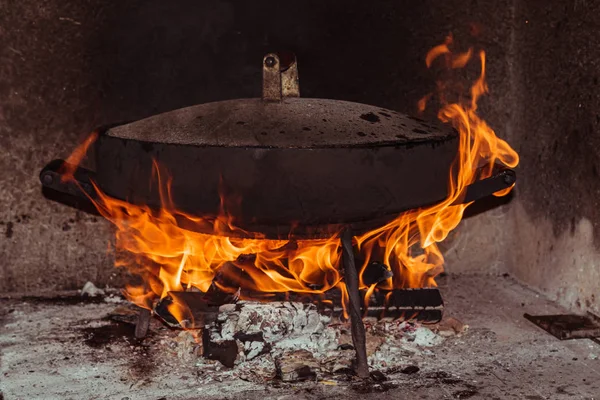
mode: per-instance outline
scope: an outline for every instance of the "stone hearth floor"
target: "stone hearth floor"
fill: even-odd
[[[365,398],[388,399],[600,399],[600,345],[588,340],[559,341],[523,318],[523,314],[549,314],[566,312],[540,295],[504,276],[450,275],[439,280],[445,303],[445,316],[456,318],[470,327],[466,334],[448,338],[440,345],[415,354],[406,353],[405,366],[418,366],[418,373],[389,373],[385,384],[366,391],[350,383],[331,381],[292,383],[248,381],[235,377],[211,379],[211,371],[199,365],[187,346],[178,342],[178,332],[165,330],[150,336],[140,345],[132,341],[133,327],[128,324],[107,323],[105,317],[114,311],[118,304],[104,301],[78,303],[66,300],[3,297],[0,301],[0,399],[199,399],[361,399]]]

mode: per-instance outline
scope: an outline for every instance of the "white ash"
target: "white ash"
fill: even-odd
[[[91,296],[89,297],[101,296],[105,295],[105,291],[101,289],[96,287],[92,282],[88,281],[89,282],[86,282],[81,290],[80,294],[83,296]]]
[[[296,373],[303,365],[316,370],[318,375],[343,373],[351,370],[355,353],[353,349],[349,325],[318,313],[317,308],[312,304],[285,302],[260,303],[256,302],[240,302],[236,304],[222,306],[216,322],[211,328],[211,341],[218,342],[229,340],[236,340],[239,352],[232,373],[242,379],[259,382],[273,379],[276,365],[281,379],[292,381],[298,377]],[[370,366],[376,369],[383,369],[401,366],[412,356],[428,354],[427,348],[441,344],[445,339],[428,328],[417,323],[395,321],[390,319],[365,319],[367,342],[367,353]]]
[[[415,329],[412,334],[408,334],[404,339],[407,343],[412,343],[418,346],[423,347],[432,347],[441,344],[444,340],[443,336],[438,335],[428,328],[422,326]]]
[[[329,351],[338,348],[339,331],[329,326],[331,319],[318,313],[316,306],[312,304],[289,302],[272,302],[268,303],[246,302],[241,302],[234,305],[221,306],[216,325],[211,329],[211,339],[216,342],[227,340],[234,340],[241,334],[248,336],[261,334],[264,342],[258,340],[246,341],[243,345],[245,360],[251,360],[262,352],[266,342],[272,347],[272,353],[277,354],[286,350],[297,350],[302,349],[310,351],[316,355],[323,356]]]
[[[270,354],[266,354],[259,357],[238,364],[232,369],[224,367],[220,362],[203,358],[199,358],[196,363],[198,370],[199,379],[198,383],[202,385],[214,381],[220,381],[231,378],[238,378],[248,382],[263,383],[275,379],[276,375],[276,366],[273,358]]]
[[[246,355],[247,360],[251,360],[257,356],[262,352],[264,351],[265,347],[265,343],[260,341],[252,341],[250,342],[246,342],[243,344],[244,348],[244,352]]]
[[[178,358],[179,358],[185,361],[191,361],[195,360],[200,353],[200,347],[199,340],[195,338],[193,334],[189,331],[181,331],[173,340],[174,350],[176,351]]]
[[[111,303],[115,304],[126,303],[126,301],[121,295],[115,294],[110,294],[104,297],[104,301],[107,303]]]
[[[396,367],[403,364],[406,359],[418,354],[427,353],[426,348],[433,347],[439,345],[444,341],[443,337],[435,333],[430,329],[415,323],[405,321],[401,322],[395,321],[381,321],[369,327],[369,331],[373,331],[383,336],[384,340],[374,353],[370,354],[368,360],[371,367],[377,369],[383,369]]]

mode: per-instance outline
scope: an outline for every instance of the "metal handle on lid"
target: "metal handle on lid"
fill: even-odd
[[[270,53],[263,58],[263,93],[262,97],[264,101],[278,102],[287,97],[300,97],[299,86],[298,69],[296,59],[293,54],[282,54],[281,59],[278,54]]]

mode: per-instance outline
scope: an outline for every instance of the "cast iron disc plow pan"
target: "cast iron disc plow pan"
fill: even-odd
[[[388,109],[345,101],[297,97],[297,71],[294,63],[284,71],[275,55],[266,55],[264,67],[263,98],[232,100],[198,105],[165,113],[139,121],[101,130],[93,148],[95,155],[95,171],[80,170],[78,179],[84,191],[94,194],[88,180],[92,179],[104,193],[112,197],[156,209],[162,206],[158,184],[151,180],[155,160],[160,167],[163,184],[171,176],[171,199],[178,210],[189,215],[212,218],[220,214],[222,197],[233,223],[243,231],[231,232],[235,236],[263,236],[275,238],[327,236],[344,225],[358,232],[373,229],[395,218],[399,213],[439,202],[447,197],[450,168],[457,155],[459,135],[454,129],[408,116]],[[470,194],[464,193],[464,201],[487,195],[512,185],[515,176],[512,170],[502,170],[498,175],[476,183]],[[58,161],[54,161],[43,170],[41,176],[43,186],[76,195],[77,190],[56,178]],[[269,74],[273,68],[277,71],[279,92],[269,92]],[[286,75],[295,72],[296,88],[286,87]],[[269,63],[269,57],[275,57],[275,64]]]

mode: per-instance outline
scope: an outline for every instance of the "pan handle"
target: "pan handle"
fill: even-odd
[[[489,177],[475,182],[467,186],[452,205],[456,205],[469,203],[483,198],[510,187],[516,182],[516,174],[514,170],[507,168],[498,166],[494,168],[494,173]]]
[[[94,177],[94,172],[85,168],[79,167],[75,170],[74,176],[74,180],[69,180],[63,181],[61,170],[66,162],[60,159],[56,159],[47,164],[40,173],[40,180],[44,189],[49,189],[67,195],[74,196],[81,199],[89,200],[89,197],[96,198],[96,193],[90,179]]]

